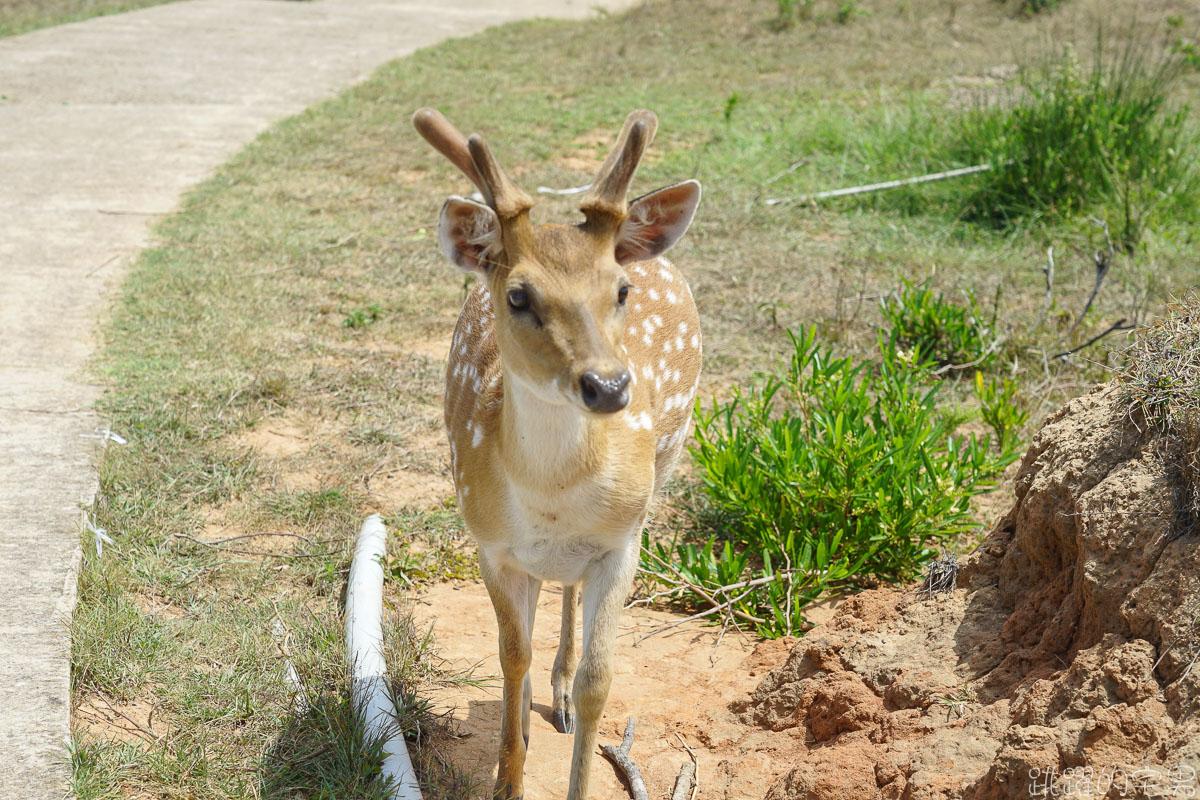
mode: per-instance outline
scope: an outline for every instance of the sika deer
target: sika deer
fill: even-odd
[[[508,179],[481,136],[465,137],[436,110],[420,109],[413,118],[417,131],[475,183],[487,204],[455,196],[444,203],[438,224],[440,247],[453,264],[480,275],[459,316],[448,363],[444,412],[460,509],[478,544],[481,572],[496,612],[503,679],[503,712],[496,799],[515,800],[523,796],[523,769],[529,739],[531,632],[542,581],[551,580],[563,584],[561,638],[552,673],[552,721],[558,732],[575,733],[568,800],[586,800],[591,759],[612,676],[612,656],[619,617],[635,572],[642,529],[650,502],[673,468],[686,439],[702,362],[697,310],[684,277],[660,256],[686,232],[700,199],[700,184],[688,180],[626,202],[627,189],[658,124],[653,112],[633,111],[580,206],[585,220],[577,225],[533,225],[528,214],[534,202]],[[583,587],[583,647],[576,670],[576,597]]]

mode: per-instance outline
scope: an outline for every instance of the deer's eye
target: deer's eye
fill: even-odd
[[[508,291],[507,296],[508,305],[511,311],[518,312],[529,310],[529,298],[527,292],[521,289],[513,289]]]
[[[630,288],[629,285],[624,285],[620,287],[618,294],[618,304],[623,306],[626,302]]]

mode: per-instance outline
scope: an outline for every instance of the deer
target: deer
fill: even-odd
[[[629,114],[617,141],[579,203],[584,219],[576,224],[533,224],[531,198],[508,178],[481,135],[464,136],[439,111],[423,107],[412,118],[417,131],[473,183],[482,201],[453,195],[442,206],[437,227],[440,249],[452,264],[477,276],[458,317],[447,362],[444,415],[458,506],[478,548],[479,569],[496,614],[503,689],[500,746],[494,799],[521,800],[530,729],[531,689],[531,633],[543,581],[562,584],[561,633],[551,676],[551,723],[559,733],[574,735],[567,800],[585,800],[600,720],[609,695],[618,622],[636,572],[643,529],[652,500],[671,473],[686,442],[700,376],[702,349],[698,312],[686,279],[663,254],[686,233],[700,201],[701,184],[689,179],[627,201],[628,188],[659,123],[653,111],[637,110]],[[576,629],[580,594],[582,598],[582,647],[577,654]]]

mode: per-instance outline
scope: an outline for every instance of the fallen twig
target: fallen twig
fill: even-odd
[[[949,371],[954,371],[966,369],[974,367],[978,365],[994,352],[999,345],[1003,342],[1005,337],[1001,336],[996,338],[980,356],[972,361],[961,364],[947,364],[931,372],[930,375],[937,376]]]
[[[728,606],[734,615],[749,622],[756,624],[765,624],[765,620],[732,608],[733,600],[723,603],[719,601],[707,590],[686,579],[676,567],[655,554],[647,551],[650,556],[675,575],[684,587],[694,592],[711,604],[715,608],[699,616],[707,616],[719,610],[724,606]],[[756,579],[761,582],[768,582],[774,578]],[[747,586],[755,582],[746,582]],[[743,595],[741,599],[747,595]]]
[[[809,163],[807,158],[803,158],[794,162],[786,169],[778,173],[764,181],[764,185],[768,185],[793,172],[797,169]]]
[[[692,787],[695,781],[696,764],[691,761],[686,761],[682,766],[679,775],[677,776],[672,795],[672,800],[686,800],[690,799]]]
[[[690,780],[690,791],[685,794],[680,791],[681,783],[685,778],[685,774],[689,774],[687,762],[682,766],[672,794],[672,800],[682,800],[686,797],[694,800],[699,788],[698,760],[693,749],[676,730],[675,735],[688,753],[691,761]]]
[[[802,203],[819,200],[879,191],[909,185],[938,181],[987,171],[992,168],[990,164],[983,164],[914,177],[820,192],[792,199],[786,198],[768,198],[763,202],[767,205],[774,205],[786,203]]]
[[[611,745],[600,745],[600,749],[604,755],[608,757],[623,774],[629,786],[633,800],[648,800],[647,791],[639,769],[629,756],[630,751],[633,744],[635,724],[635,718],[629,716],[624,733],[622,743],[619,747]]]
[[[538,186],[536,190],[539,194],[562,195],[569,195],[581,193],[591,188],[591,184],[563,189],[555,189],[551,187],[543,186]]]

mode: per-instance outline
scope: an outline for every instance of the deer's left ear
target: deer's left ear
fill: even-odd
[[[616,260],[620,265],[653,258],[665,252],[679,240],[688,229],[701,197],[701,187],[698,181],[690,180],[657,190],[638,198],[631,203],[626,218],[619,228],[615,244]]]

